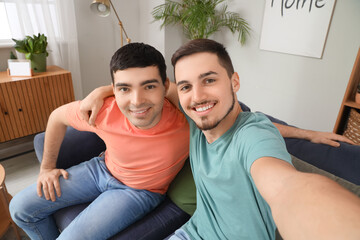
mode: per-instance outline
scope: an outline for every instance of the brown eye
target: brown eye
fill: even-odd
[[[157,87],[154,85],[148,85],[144,88],[147,90],[153,89]]]
[[[189,85],[185,85],[181,87],[180,86],[180,91],[186,91],[190,89],[190,86]]]
[[[122,92],[126,92],[129,91],[129,88],[121,87],[123,88],[119,88],[118,91]]]

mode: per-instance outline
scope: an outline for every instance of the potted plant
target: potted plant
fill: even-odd
[[[355,98],[355,102],[359,104],[360,104],[360,81],[359,83],[356,90]]]
[[[218,31],[223,27],[228,28],[233,33],[238,33],[238,41],[242,44],[244,44],[250,32],[250,28],[248,23],[236,13],[227,11],[227,4],[224,4],[225,0],[184,0],[177,2],[169,0],[165,0],[165,3],[155,7],[152,13],[154,19],[163,21],[161,27],[172,24],[180,24],[186,37],[190,39],[207,38]]]
[[[46,70],[46,58],[48,55],[48,53],[46,49],[48,44],[47,39],[47,37],[43,34],[38,33],[40,34],[36,35],[38,36],[34,35],[32,36],[34,37],[28,36],[21,40],[12,39],[15,43],[14,49],[19,52],[25,54],[25,58],[31,61],[31,68],[32,68],[34,72],[45,72]]]

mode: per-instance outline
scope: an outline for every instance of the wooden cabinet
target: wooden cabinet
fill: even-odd
[[[360,104],[356,103],[354,99],[355,99],[356,88],[360,82],[360,47],[352,70],[352,71],[342,103],[340,109],[335,126],[333,130],[334,133],[343,134],[344,130],[345,130],[350,111],[351,109],[355,109],[360,110]]]
[[[0,72],[0,142],[3,142],[14,139],[37,133],[45,130],[48,118],[51,112],[58,107],[69,102],[74,101],[74,94],[71,73],[68,71],[56,66],[49,66],[46,72],[40,73],[36,73],[31,77],[9,77],[6,72]]]

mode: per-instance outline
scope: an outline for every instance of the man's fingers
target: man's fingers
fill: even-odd
[[[48,186],[48,192],[50,196],[51,201],[53,201],[53,203],[56,199],[54,185],[51,183],[49,183]]]
[[[329,137],[332,138],[334,140],[348,143],[354,145],[355,143],[353,141],[346,137],[342,135],[337,134],[333,134],[333,135]],[[337,145],[340,146],[340,145],[341,144]]]
[[[46,200],[50,200],[50,195],[48,191],[48,185],[47,184],[43,184],[42,186],[42,190],[45,198]]]
[[[342,137],[338,140],[344,142],[354,145],[356,144],[351,140],[346,137],[342,136],[340,136]]]
[[[340,145],[340,143],[332,140],[326,140],[325,139],[324,144],[327,144],[333,147],[339,147]]]
[[[69,175],[67,171],[63,169],[60,169],[60,171],[61,175],[65,178],[63,179],[68,179],[68,175]]]
[[[85,111],[80,111],[80,113],[81,119],[87,122],[89,121],[89,112]]]
[[[100,109],[101,108],[98,108],[94,107],[90,113],[88,114],[90,114],[89,123],[91,126],[95,126],[95,121],[98,113]]]
[[[39,182],[37,184],[37,193],[39,197],[42,197],[42,184],[43,183]]]
[[[55,181],[54,183],[54,187],[56,192],[56,195],[59,197],[61,197],[61,190],[59,181]]]

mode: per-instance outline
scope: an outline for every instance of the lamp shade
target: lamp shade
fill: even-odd
[[[110,13],[110,5],[109,0],[95,0],[91,3],[90,7],[92,12],[96,13],[99,16],[103,17],[107,17]]]

